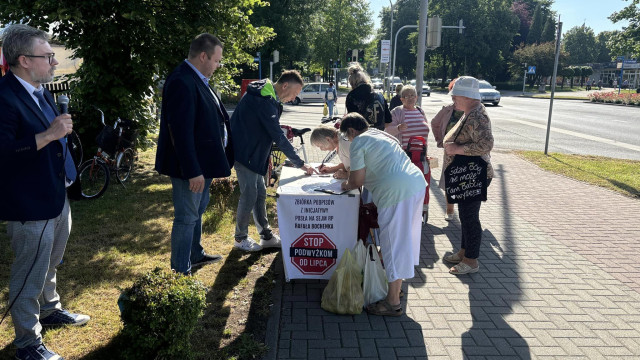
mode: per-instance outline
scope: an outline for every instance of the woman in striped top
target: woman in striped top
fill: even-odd
[[[414,86],[408,85],[402,88],[400,95],[403,106],[394,108],[391,112],[392,118],[392,122],[386,125],[385,131],[397,137],[403,149],[406,149],[410,137],[415,136],[421,136],[427,139],[429,132],[429,128],[426,116],[423,110],[416,106],[417,94]]]

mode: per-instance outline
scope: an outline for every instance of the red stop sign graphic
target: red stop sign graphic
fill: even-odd
[[[323,233],[304,233],[293,242],[290,248],[290,256],[292,264],[298,268],[303,274],[310,275],[322,275],[336,264],[338,252],[335,244]]]

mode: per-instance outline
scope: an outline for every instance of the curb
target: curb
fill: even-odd
[[[265,340],[265,344],[268,348],[267,353],[262,358],[262,360],[275,360],[277,357],[277,353],[279,337],[279,330],[282,305],[282,300],[284,276],[284,271],[281,253],[274,260],[276,263],[275,271],[277,276],[276,283],[272,291],[273,304],[267,322]]]

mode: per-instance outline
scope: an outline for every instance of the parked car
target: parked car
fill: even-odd
[[[479,83],[479,91],[481,95],[481,101],[484,103],[492,103],[495,107],[499,104],[501,97],[500,92],[493,86],[488,82],[482,79]]]
[[[344,88],[348,87],[348,83],[346,79],[342,79],[339,84],[340,87],[346,87]]]
[[[427,81],[423,81],[422,90],[422,94],[425,95],[425,94],[429,97],[431,93],[431,89],[429,85],[428,86]],[[416,80],[415,79],[410,81],[410,85],[414,86],[415,88],[416,84]]]
[[[293,105],[297,105],[301,103],[324,102],[324,98],[325,92],[329,85],[328,83],[321,83],[309,83],[304,86],[298,96],[291,102]]]
[[[391,77],[390,77],[386,79],[386,83],[388,84],[388,91],[392,93],[395,92],[396,86],[398,85],[402,85],[403,83],[401,79],[399,77],[395,76],[391,81]]]
[[[372,79],[372,83],[373,89],[378,89],[382,90],[384,88],[382,80],[380,79],[374,78],[376,79]]]

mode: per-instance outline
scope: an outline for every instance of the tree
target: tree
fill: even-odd
[[[230,0],[211,6],[210,2],[197,0],[162,0],[128,1],[108,0],[90,1],[59,0],[54,2],[45,0],[15,0],[4,3],[0,10],[0,23],[24,21],[35,27],[52,30],[55,37],[73,51],[73,58],[82,58],[83,62],[74,77],[71,108],[76,112],[85,112],[93,105],[104,110],[108,120],[112,122],[118,117],[130,119],[137,123],[142,137],[156,125],[148,105],[158,79],[162,78],[186,56],[190,42],[198,33],[209,32],[218,36],[224,43],[224,61],[227,65],[215,73],[216,80],[226,79],[226,83],[230,83],[230,76],[236,72],[236,64],[252,62],[253,56],[244,50],[259,46],[273,35],[269,28],[256,28],[249,23],[247,14],[254,7],[266,4],[258,0]],[[95,132],[100,125],[95,116],[86,115],[75,117],[81,131]]]
[[[515,74],[520,71],[522,63],[525,63],[536,66],[536,73],[534,77],[534,83],[540,84],[544,78],[548,77],[553,75],[553,71],[555,60],[555,45],[552,41],[547,43],[527,45],[519,48],[514,52],[512,61],[510,65],[511,73]],[[566,61],[567,55],[564,51],[560,51],[558,68],[562,68],[562,64]]]
[[[347,49],[365,49],[365,44],[364,40],[370,36],[372,27],[371,12],[367,1],[363,0],[329,0],[325,3],[324,11],[317,12],[311,21],[317,24],[315,31],[312,38],[312,45],[311,52],[313,61],[319,64],[323,64],[328,63],[329,59],[344,58]]]
[[[580,64],[592,63],[596,56],[596,39],[592,29],[584,24],[581,26],[575,26],[565,33],[563,45],[565,51],[569,53],[568,65]]]
[[[511,11],[517,16],[520,22],[519,32],[514,38],[513,44],[519,44],[525,42],[528,34],[532,19],[532,13],[526,1],[522,0],[517,0],[513,2],[511,7]]]
[[[556,39],[556,25],[555,20],[551,17],[547,17],[541,36],[540,42],[542,43],[547,42],[554,42]]]
[[[568,78],[572,79],[575,75],[574,69],[571,67],[565,67],[560,70],[559,75],[562,76],[562,82],[561,89],[562,87],[563,89],[566,78]]]
[[[461,1],[433,0],[430,4],[430,16],[439,15],[443,21],[443,25],[456,24],[462,19],[466,28],[461,37],[455,30],[443,29],[442,46],[434,51],[427,52],[430,59],[442,58],[442,75],[438,74],[444,81],[450,73],[451,78],[463,74],[467,74],[494,81],[503,79],[506,73],[506,59],[509,54],[512,40],[518,29],[518,18],[510,11],[511,5],[509,1],[499,0],[465,0]]]
[[[544,21],[541,5],[537,4],[533,13],[533,14],[529,31],[527,38],[527,44],[539,43],[541,39],[544,23],[545,19]]]
[[[619,32],[617,31],[604,31],[599,33],[596,37],[596,56],[593,62],[601,63],[605,62],[609,62],[612,60],[613,56],[609,47],[608,42],[612,40],[613,36]]]
[[[396,66],[395,72],[397,76],[408,78],[414,78],[416,69],[417,36],[417,28],[413,29],[406,29],[399,33],[397,32],[402,26],[409,25],[418,25],[419,11],[415,10],[420,8],[421,0],[398,0],[394,7],[393,44],[396,54],[395,60]],[[385,39],[389,39],[389,8],[384,8],[381,18],[381,27],[378,33]],[[396,34],[398,42],[396,44]],[[392,48],[392,56],[394,51]]]
[[[633,57],[637,58],[640,57],[640,0],[629,0],[632,2],[626,7],[619,12],[615,12],[608,18],[615,23],[626,20],[629,22],[628,26],[624,27],[622,31],[612,35],[611,39],[608,43],[612,54],[629,54]]]
[[[318,24],[310,19],[317,19],[316,13],[323,8],[324,3],[310,0],[297,1],[283,0],[270,0],[268,6],[258,7],[250,17],[251,23],[255,26],[261,26],[272,27],[276,36],[258,49],[265,58],[275,50],[280,51],[280,62],[274,65],[274,74],[279,73],[281,69],[295,68],[294,62],[303,62],[311,60],[311,49],[309,45],[313,40]],[[244,74],[244,77],[258,77],[256,64]]]

